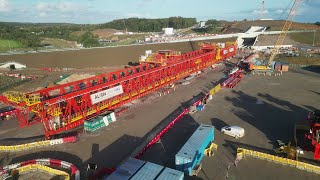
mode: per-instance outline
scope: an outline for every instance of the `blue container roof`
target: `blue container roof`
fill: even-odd
[[[184,173],[180,171],[175,170],[170,168],[165,168],[161,174],[160,174],[156,180],[182,180],[184,176]]]
[[[177,156],[190,159],[191,160],[193,159],[196,154],[196,153],[207,139],[210,134],[214,131],[214,127],[210,125],[207,125],[201,124],[193,134],[188,140],[186,143],[180,150],[176,155]]]
[[[134,176],[129,179],[132,180],[144,180],[153,179],[157,177],[157,176],[161,171],[164,167],[163,166],[148,162],[134,175]]]
[[[108,180],[127,180],[141,168],[145,163],[145,161],[137,160],[139,159],[130,158],[129,159],[117,168],[115,172],[114,172],[109,176],[105,179]]]

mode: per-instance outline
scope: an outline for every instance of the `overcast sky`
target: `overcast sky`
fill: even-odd
[[[214,19],[225,20],[259,19],[260,9],[262,0],[0,0],[0,21],[15,22],[57,22],[80,23],[102,23],[110,21],[114,19],[134,17],[147,18],[159,18],[175,16],[190,17],[194,17],[198,20]],[[295,20],[301,22],[312,22],[320,21],[320,0],[303,0],[303,3]],[[265,5],[264,18],[282,19],[286,18],[287,13],[283,13],[286,9],[292,0],[265,0]]]

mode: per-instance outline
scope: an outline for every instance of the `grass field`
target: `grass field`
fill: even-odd
[[[23,45],[19,42],[12,40],[0,39],[0,50],[8,50],[12,49],[21,48],[22,46]]]
[[[46,38],[40,43],[45,44],[49,44],[55,47],[56,48],[69,48],[76,47],[75,42],[63,40],[63,39],[50,38]]]
[[[303,44],[307,44],[312,45],[313,43],[314,36],[314,32],[302,32],[300,33],[292,33],[288,34],[291,39],[295,41]],[[315,34],[315,46],[320,46],[320,31],[317,31]]]
[[[127,35],[112,35],[107,38],[108,39],[112,39],[113,37],[117,37],[121,42],[121,40],[134,39],[136,40],[139,39],[137,40],[142,39],[140,40],[144,39],[145,36],[149,34],[135,34],[129,35],[125,34]]]
[[[320,58],[319,56],[317,57],[283,57],[276,59],[276,61],[285,62],[292,64],[303,65],[320,65]]]

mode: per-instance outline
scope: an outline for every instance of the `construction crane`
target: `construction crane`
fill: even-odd
[[[260,14],[262,20],[264,17],[264,0],[263,0],[261,4],[261,7]]]
[[[232,44],[228,44],[223,48],[211,44],[204,45],[198,50],[182,54],[172,51],[161,51],[151,56],[156,59],[151,59],[136,66],[120,70],[115,72],[107,73],[65,84],[51,87],[32,92],[24,93],[11,91],[3,93],[0,97],[0,102],[16,108],[15,115],[19,122],[20,127],[30,126],[36,123],[42,123],[45,134],[47,138],[58,133],[76,128],[83,124],[85,120],[93,117],[110,110],[114,110],[136,99],[163,88],[170,86],[173,82],[186,77],[193,73],[197,72],[209,67],[214,64],[234,56],[237,51],[237,46],[235,42]]]
[[[271,51],[271,54],[268,61],[265,65],[257,65],[252,64],[249,66],[249,70],[270,70],[271,68],[269,67],[279,52],[279,50],[284,41],[287,34],[293,22],[294,18],[295,17],[302,2],[302,0],[294,0],[292,8],[291,8],[287,18],[283,27],[278,38],[274,47]]]

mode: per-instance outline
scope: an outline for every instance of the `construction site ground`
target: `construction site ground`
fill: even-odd
[[[240,161],[237,167],[233,166],[236,148],[241,147],[272,153],[272,149],[276,146],[276,140],[280,139],[285,142],[292,137],[294,124],[305,119],[308,111],[320,107],[320,78],[320,74],[298,69],[293,69],[281,76],[247,76],[233,89],[223,89],[215,95],[212,101],[205,107],[204,111],[198,112],[192,115],[187,115],[180,120],[162,137],[160,142],[151,147],[142,157],[142,159],[171,167],[174,167],[174,156],[183,145],[200,123],[211,124],[215,126],[215,143],[220,146],[215,156],[209,158],[205,157],[203,161],[203,169],[199,174],[199,179],[222,179],[226,177],[229,163],[228,176],[237,179],[302,179],[317,179],[319,175],[302,171],[297,169],[247,157]],[[0,158],[7,164],[38,158],[52,158],[59,159],[73,163],[81,170],[83,178],[88,162],[98,163],[98,168],[105,167],[115,167],[139,146],[146,134],[182,104],[214,86],[221,78],[225,77],[223,70],[210,72],[186,86],[178,87],[174,93],[154,99],[153,101],[131,110],[121,115],[116,122],[95,133],[81,135],[79,141],[75,143],[43,148],[29,151],[13,153],[1,153]],[[42,133],[42,128],[40,124],[19,130],[17,120],[11,119],[0,123],[0,144],[17,144],[43,138]],[[245,128],[246,134],[242,139],[238,140],[223,135],[218,129],[226,125],[237,125]],[[319,165],[319,162],[311,162]]]
[[[180,51],[183,53],[193,51],[199,49],[199,43],[208,42],[216,43],[217,42],[226,42],[230,41],[234,42],[237,38],[229,38],[225,39],[216,39],[204,41],[196,41],[188,42],[170,43],[152,44],[136,45],[126,46],[105,48],[101,48],[85,49],[64,51],[50,52],[43,52],[27,54],[5,55],[0,55],[0,63],[11,61],[15,61],[24,64],[29,68],[88,68],[105,67],[122,65],[126,65],[130,62],[138,62],[141,55],[144,55],[146,50],[151,50],[155,52],[159,50],[175,50]]]

